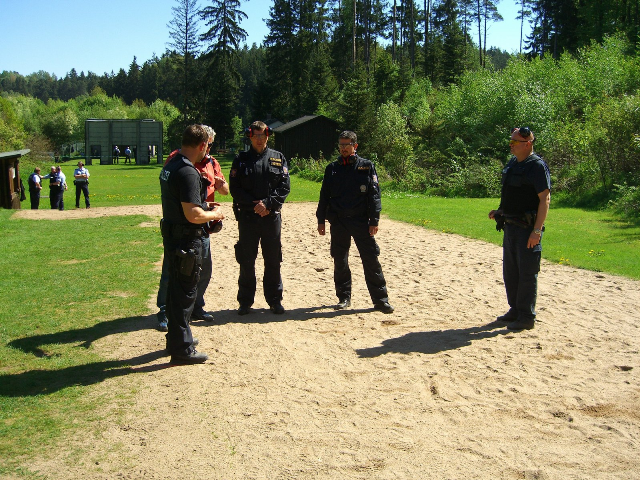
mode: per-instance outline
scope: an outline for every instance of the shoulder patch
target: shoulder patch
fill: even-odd
[[[231,177],[235,178],[237,174],[237,169],[231,169],[230,173],[230,177]]]

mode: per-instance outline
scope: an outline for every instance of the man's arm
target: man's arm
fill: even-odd
[[[211,162],[213,166],[214,178],[214,188],[216,193],[223,195],[227,195],[229,192],[229,185],[226,181],[224,175],[221,170],[220,164],[215,158],[211,157]]]
[[[370,181],[371,187],[369,191],[368,205],[367,206],[369,222],[369,227],[376,227],[378,226],[381,209],[381,196],[376,169],[374,164],[371,161],[370,174]],[[370,235],[373,236],[377,232],[377,228],[374,231],[370,228]]]
[[[534,225],[534,230],[532,231],[528,240],[527,248],[532,248],[540,243],[541,233],[539,234],[535,233],[536,230],[542,230],[545,221],[549,210],[550,200],[550,189],[546,189],[538,194],[540,200],[539,203],[537,212],[536,221]]]
[[[321,187],[319,196],[319,200],[317,209],[316,214],[318,225],[317,229],[320,235],[325,235],[325,227],[326,213],[329,203],[329,195],[328,190],[329,180],[331,168],[331,163],[325,169],[324,175]]]
[[[263,202],[265,206],[269,211],[274,210],[280,210],[290,192],[290,178],[288,172],[288,165],[284,155],[281,155],[283,172],[280,181],[270,193],[270,197],[264,200]]]
[[[186,218],[191,223],[199,225],[212,221],[224,219],[224,215],[222,212],[221,207],[215,206],[212,210],[206,211],[199,205],[185,202],[181,202],[182,208]]]

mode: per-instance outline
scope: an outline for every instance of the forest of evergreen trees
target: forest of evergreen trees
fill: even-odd
[[[505,158],[507,131],[510,126],[527,124],[538,133],[537,149],[544,153],[560,191],[615,190],[614,185],[638,185],[639,138],[636,117],[638,75],[637,47],[640,24],[638,0],[516,0],[522,25],[531,25],[531,34],[524,38],[514,34],[515,56],[486,47],[486,33],[491,24],[501,20],[494,0],[273,0],[267,20],[269,33],[262,45],[241,46],[247,37],[239,22],[246,16],[237,0],[176,0],[170,25],[171,45],[163,55],[138,64],[137,57],[116,73],[99,75],[72,70],[61,79],[42,71],[24,76],[15,72],[0,72],[0,149],[45,145],[51,149],[83,139],[84,119],[96,116],[103,118],[154,118],[165,122],[167,147],[173,146],[184,125],[195,121],[213,125],[222,145],[236,142],[238,128],[255,119],[275,118],[284,122],[309,114],[322,114],[359,133],[364,153],[377,159],[381,167],[401,188],[448,195],[495,195],[498,187],[496,172]],[[622,127],[624,145],[613,146],[610,140]],[[299,162],[298,168],[313,176],[313,161]],[[609,125],[616,119],[629,125]]]

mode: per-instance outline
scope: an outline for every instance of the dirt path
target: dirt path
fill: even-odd
[[[69,440],[85,454],[72,458],[63,450],[24,467],[55,479],[319,479],[619,479],[640,478],[640,391],[638,373],[640,282],[543,262],[538,301],[539,324],[531,331],[512,333],[491,321],[506,310],[501,274],[501,249],[493,245],[383,219],[377,239],[395,313],[387,316],[371,309],[357,255],[352,248],[354,289],[351,309],[336,313],[328,237],[317,236],[313,204],[286,204],[283,213],[285,315],[271,315],[259,289],[254,313],[240,318],[236,313],[237,265],[232,254],[238,231],[234,219],[226,219],[223,231],[213,236],[214,277],[205,298],[216,319],[215,323],[193,322],[194,333],[211,359],[204,365],[167,368],[163,335],[154,329],[154,298],[149,301],[149,316],[139,330],[102,339],[96,345],[107,357],[125,360],[155,352],[148,361],[138,361],[133,374],[106,380],[95,387],[96,394],[115,391],[134,392],[135,403],[104,420],[83,437]],[[52,212],[61,217],[139,213],[160,216],[159,206]],[[26,219],[39,214],[26,210],[18,214]]]

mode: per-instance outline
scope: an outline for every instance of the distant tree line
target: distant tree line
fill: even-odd
[[[498,184],[493,173],[506,156],[505,131],[512,125],[527,123],[542,134],[538,145],[562,173],[560,188],[612,188],[624,178],[637,183],[634,160],[617,161],[603,139],[598,150],[588,142],[607,133],[582,137],[580,146],[570,143],[566,124],[574,128],[597,127],[596,112],[611,113],[634,104],[637,85],[636,53],[639,37],[639,4],[638,0],[515,0],[523,27],[526,22],[533,28],[527,38],[515,36],[513,51],[523,51],[518,57],[486,46],[491,24],[501,20],[495,0],[274,0],[266,18],[269,32],[262,45],[241,46],[247,37],[239,22],[246,17],[238,0],[207,0],[201,7],[196,0],[175,0],[168,51],[139,65],[136,56],[127,68],[101,76],[72,70],[61,79],[42,71],[25,76],[10,72],[0,73],[1,95],[9,101],[0,112],[16,111],[16,95],[32,97],[48,107],[51,102],[74,102],[78,106],[91,101],[119,99],[122,115],[150,115],[153,104],[166,114],[168,143],[175,142],[184,124],[196,121],[212,124],[222,145],[236,141],[239,128],[253,120],[273,118],[286,122],[307,114],[323,114],[347,128],[359,131],[363,153],[377,156],[383,170],[398,180],[398,187],[445,194],[495,195]],[[575,174],[587,154],[601,158],[586,171],[589,182]],[[70,118],[58,112],[50,129]],[[634,159],[633,142],[624,151]],[[313,175],[309,165],[299,164],[301,170]],[[588,75],[604,75],[601,83]],[[66,134],[56,138],[43,134],[56,143]],[[588,83],[590,98],[583,96]],[[614,80],[612,71],[623,76]]]

